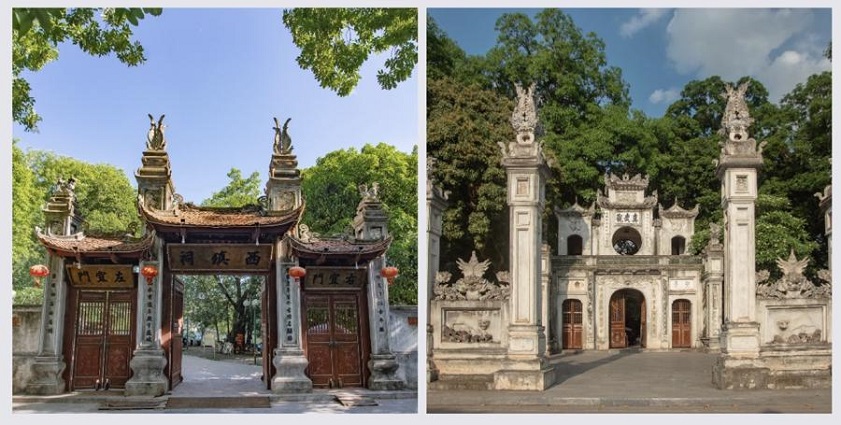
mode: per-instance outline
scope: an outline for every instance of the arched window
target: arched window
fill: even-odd
[[[583,238],[579,235],[571,235],[567,240],[567,255],[583,255]]]
[[[682,255],[685,253],[686,245],[686,239],[682,236],[676,236],[671,239],[671,255]]]

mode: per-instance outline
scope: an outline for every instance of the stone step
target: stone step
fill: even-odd
[[[445,374],[439,376],[439,379],[428,384],[428,390],[487,390],[492,389],[494,381],[494,376],[490,374]]]

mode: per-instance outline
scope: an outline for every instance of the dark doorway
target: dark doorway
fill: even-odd
[[[610,327],[610,348],[623,348],[635,346],[645,347],[646,327],[645,299],[641,292],[633,289],[624,289],[616,292],[611,296],[609,309]]]
[[[671,255],[684,255],[686,246],[686,241],[684,237],[680,236],[676,236],[671,239]]]
[[[583,251],[583,238],[579,235],[572,235],[568,237],[567,244],[567,251],[568,255],[582,255]]]

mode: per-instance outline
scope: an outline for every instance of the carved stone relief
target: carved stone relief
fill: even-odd
[[[499,334],[501,327],[501,319],[499,310],[449,310],[444,312],[444,322],[442,325],[441,337],[443,342],[466,343],[499,343]]]

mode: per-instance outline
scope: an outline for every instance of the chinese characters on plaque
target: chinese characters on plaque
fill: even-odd
[[[307,267],[307,273],[303,280],[303,284],[306,289],[357,289],[363,286],[365,282],[366,267],[358,269],[352,268]]]
[[[640,220],[640,214],[636,212],[617,212],[615,218],[615,223],[626,223],[639,224]]]
[[[134,284],[134,277],[131,265],[83,265],[78,267],[74,265],[67,265],[66,270],[72,285],[77,287],[92,288],[132,288]]]
[[[264,272],[269,270],[272,258],[272,244],[259,245],[244,244],[240,245],[229,244],[219,245],[191,244],[172,244],[167,246],[167,251],[170,271],[180,272]]]

